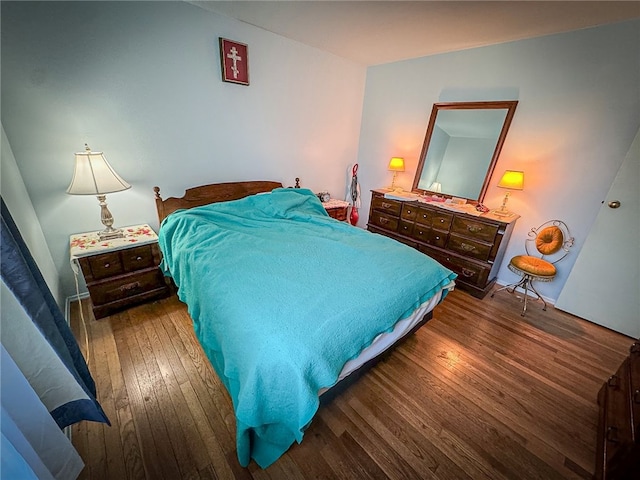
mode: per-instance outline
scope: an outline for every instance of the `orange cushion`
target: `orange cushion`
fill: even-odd
[[[546,255],[550,255],[559,251],[563,244],[563,234],[560,228],[556,226],[549,226],[540,231],[536,238],[536,247],[541,254]]]
[[[512,258],[510,263],[519,270],[528,274],[545,277],[553,277],[556,273],[556,269],[554,265],[546,261],[539,258],[525,255],[520,255]]]

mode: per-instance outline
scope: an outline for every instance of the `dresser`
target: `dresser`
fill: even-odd
[[[369,231],[387,236],[410,246],[431,257],[458,274],[456,286],[478,298],[483,298],[493,287],[510,237],[518,216],[514,215],[505,220],[490,214],[484,214],[479,216],[444,209],[435,205],[409,200],[405,201],[385,198],[386,190],[373,190],[367,227]]]
[[[157,241],[157,235],[147,224],[123,228],[124,238],[101,241],[98,236],[98,232],[91,232],[72,235],[70,239],[70,250],[72,267],[77,275],[79,266],[90,294],[94,316],[96,320],[128,307],[151,300],[166,297],[170,292],[170,287],[159,267],[161,256]]]
[[[623,362],[618,369],[602,386],[598,394],[599,416],[596,450],[596,465],[595,478],[599,480],[632,480],[640,477],[640,341],[636,341],[630,348],[629,355]]]

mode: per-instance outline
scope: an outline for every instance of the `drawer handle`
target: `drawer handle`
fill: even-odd
[[[140,283],[138,282],[131,282],[133,283],[126,284],[121,286],[120,289],[123,292],[131,291],[140,287]]]
[[[607,381],[608,386],[615,389],[619,388],[619,377],[616,375],[611,375]]]
[[[610,426],[607,430],[606,436],[607,440],[613,443],[617,443],[619,442],[618,433],[618,428],[614,426]]]
[[[381,224],[385,224],[389,223],[389,220],[387,218],[381,217],[380,216],[379,221]]]
[[[407,214],[411,214],[412,213],[410,209],[408,209],[406,210]]]
[[[463,251],[464,250],[466,252],[470,252],[476,249],[476,247],[472,245],[463,242],[460,244]]]
[[[392,208],[392,204],[386,202],[382,202],[382,204],[381,204],[384,209],[388,209]]]
[[[468,231],[472,233],[476,233],[482,231],[483,227],[479,225],[469,225],[467,228]]]
[[[464,268],[462,268],[462,274],[466,277],[468,278],[474,276],[475,274],[475,272],[471,270]]]
[[[423,214],[423,218],[426,219],[428,218],[427,214]]]
[[[435,239],[436,240],[440,240],[441,237],[440,236],[436,236]]]
[[[109,264],[108,262],[104,264],[104,268],[110,268],[111,264],[110,266],[110,262]]]
[[[419,236],[423,236],[424,234],[424,232],[423,231],[419,231],[418,234]]]
[[[640,343],[636,342],[632,344],[630,348],[630,353],[640,353]]]
[[[633,399],[634,403],[640,404],[640,389],[636,389],[633,395]]]
[[[143,258],[142,256],[138,256],[134,259],[137,261],[141,261]]]
[[[403,225],[403,230],[405,230],[405,231],[409,229],[409,227],[405,225]]]
[[[445,223],[445,220],[444,219],[440,219],[440,223]]]

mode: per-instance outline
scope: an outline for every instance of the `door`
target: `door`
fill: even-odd
[[[640,337],[640,190],[638,186],[640,175],[640,130],[615,179],[563,289],[554,307],[635,338]]]

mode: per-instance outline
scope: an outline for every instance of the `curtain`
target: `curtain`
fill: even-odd
[[[20,421],[4,407],[10,404],[9,393],[28,391],[13,384],[7,385],[5,380],[18,378],[8,370],[13,363],[57,427],[58,433],[66,439],[60,429],[82,420],[110,423],[96,399],[95,384],[73,335],[35,262],[21,236],[4,202],[0,196],[1,216],[1,300],[2,310],[0,335],[3,349],[2,374],[2,418],[9,417],[21,432],[39,430],[42,438],[44,421],[34,410],[26,415],[20,415]],[[5,453],[12,459],[12,452],[8,445],[5,452],[5,442],[7,438],[4,420],[2,426],[3,469]],[[48,431],[46,437],[51,437],[46,448],[51,450],[55,445],[57,436]],[[24,400],[30,396],[24,393]],[[24,413],[24,409],[15,411]],[[15,449],[22,455],[21,449]]]

